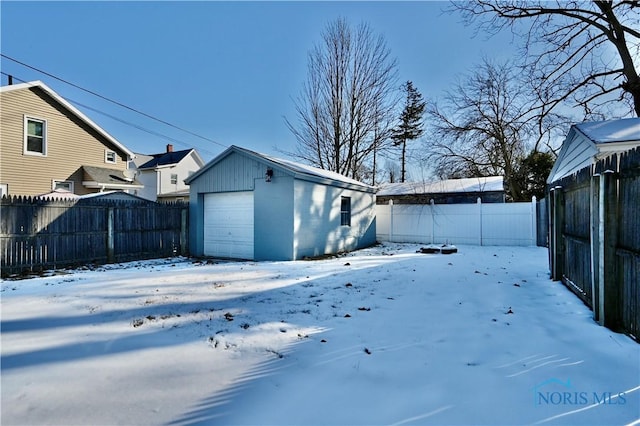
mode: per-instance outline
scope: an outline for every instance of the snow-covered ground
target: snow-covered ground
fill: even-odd
[[[548,280],[547,253],[543,248],[458,246],[458,254],[417,254],[418,245],[386,244],[336,258],[312,261],[195,263],[183,258],[128,263],[21,281],[1,281],[1,424],[14,424],[300,424],[640,424],[640,344],[593,323],[590,311],[560,283]]]

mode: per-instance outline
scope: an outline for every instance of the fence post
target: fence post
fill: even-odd
[[[602,188],[603,182],[601,178],[601,174],[593,174],[590,183],[590,209],[591,213],[590,226],[591,269],[592,283],[591,281],[592,295],[593,319],[603,326],[602,315],[603,308],[602,304],[603,298],[601,294],[602,285],[600,266],[602,263],[600,258],[602,254],[601,244],[603,240],[604,231],[603,224],[604,208],[601,201]]]
[[[604,228],[603,232],[604,236],[602,246],[604,252],[601,258],[603,262],[601,263],[603,283],[602,287],[604,292],[604,311],[602,321],[605,326],[611,329],[615,330],[619,328],[621,317],[620,283],[618,279],[617,268],[616,250],[617,244],[617,228],[619,220],[618,207],[617,176],[613,170],[606,170],[602,175],[603,184],[601,187],[603,191],[601,195],[605,199],[601,200],[604,211]]]
[[[114,229],[114,207],[109,207],[107,211],[107,262],[110,263],[115,262],[114,247],[115,234]]]
[[[188,209],[184,208],[181,211],[181,218],[180,241],[180,245],[181,247],[180,254],[184,256],[188,254],[187,245],[187,217]]]
[[[393,216],[393,201],[394,200],[390,199],[388,205],[389,203],[389,212],[390,216],[389,223],[389,241],[393,243],[393,227],[394,223]]]
[[[562,188],[561,186],[557,186],[552,189],[551,225],[552,230],[551,234],[552,248],[552,257],[551,255],[552,266],[551,270],[552,274],[552,279],[556,281],[561,280],[564,272],[564,267],[563,262],[564,258],[563,241],[564,202]]]
[[[531,246],[537,246],[537,197],[534,195],[531,200],[531,208],[530,212],[531,218]]]
[[[431,244],[435,244],[435,204],[434,199],[430,199],[431,220],[432,224],[431,237]]]
[[[477,198],[477,203],[479,211],[479,245],[482,246],[483,244],[483,228],[482,223],[483,219],[482,214],[482,202],[480,197]]]

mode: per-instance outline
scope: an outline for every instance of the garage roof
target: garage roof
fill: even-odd
[[[286,170],[292,174],[297,179],[306,180],[326,184],[348,187],[354,187],[359,190],[373,193],[376,189],[374,187],[353,179],[347,177],[338,173],[326,170],[263,154],[233,145],[211,161],[197,172],[185,180],[185,183],[189,184],[216,164],[232,153],[237,153],[266,163],[271,166]]]

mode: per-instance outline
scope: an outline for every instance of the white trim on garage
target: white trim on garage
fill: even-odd
[[[219,257],[223,258],[254,259],[254,197],[252,191],[243,191],[241,192],[229,192],[204,194],[204,221],[203,252],[205,256]]]

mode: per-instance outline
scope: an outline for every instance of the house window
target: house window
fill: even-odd
[[[341,197],[341,226],[351,226],[351,198],[349,197]]]
[[[171,174],[170,180],[171,178],[171,184],[175,184],[174,185],[178,183],[178,175],[176,174]]]
[[[46,121],[28,117],[25,116],[25,122],[24,126],[25,130],[24,139],[24,153],[31,155],[46,155]]]
[[[3,196],[8,196],[8,184],[0,184],[0,198]]]
[[[105,151],[105,163],[109,163],[114,164],[116,163],[116,154],[114,151],[106,150]]]
[[[70,181],[54,180],[53,182],[52,189],[55,190],[60,189],[68,191],[72,193],[74,192],[74,182]]]

